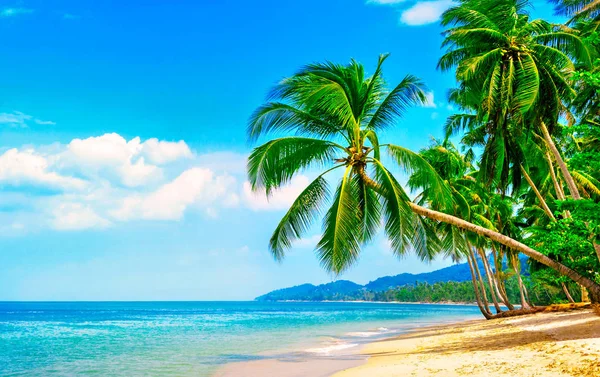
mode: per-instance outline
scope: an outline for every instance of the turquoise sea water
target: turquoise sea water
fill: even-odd
[[[209,376],[224,363],[262,358],[276,353],[299,352],[326,354],[331,351],[355,346],[368,339],[392,335],[412,327],[447,321],[455,321],[480,317],[477,308],[468,306],[357,303],[270,303],[248,302],[112,302],[32,303],[0,302],[0,376]]]

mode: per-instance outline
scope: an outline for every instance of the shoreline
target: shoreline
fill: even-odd
[[[525,316],[499,319],[488,321],[484,319],[467,319],[459,321],[449,321],[404,329],[400,334],[388,334],[378,338],[371,338],[356,346],[326,355],[312,354],[295,352],[257,360],[228,364],[218,370],[214,377],[232,377],[236,376],[255,377],[267,376],[290,377],[386,377],[390,376],[449,377],[467,376],[471,377],[508,376],[588,377],[600,376],[600,317],[590,309],[565,312],[544,312]]]
[[[264,353],[254,360],[227,363],[216,371],[211,377],[260,377],[267,376],[290,377],[329,377],[341,372],[366,365],[370,356],[364,350],[372,344],[395,339],[399,334],[406,335],[434,326],[452,326],[464,323],[486,321],[477,317],[473,317],[477,319],[468,319],[447,318],[439,320],[416,321],[389,328],[382,327],[367,329],[357,329],[342,336],[331,337],[326,341],[315,339],[314,343],[304,343],[300,348],[298,343],[290,349]]]
[[[349,301],[345,300],[326,300],[320,301],[298,300],[286,300],[264,301],[256,301],[254,302],[259,302],[294,303],[363,303],[367,304],[371,303],[376,304],[396,304],[419,305],[446,305],[469,306],[477,306],[476,302],[471,303],[467,302],[450,302],[452,301],[444,302],[414,302],[392,301],[369,301],[353,300]]]
[[[390,339],[369,343],[360,351],[369,358],[365,364],[335,373],[331,377],[382,377],[395,376],[450,377],[467,376],[472,377],[503,376],[587,377],[600,376],[600,318],[591,309],[566,312],[544,312],[526,316],[492,320],[468,321],[452,325],[433,326],[420,329]]]

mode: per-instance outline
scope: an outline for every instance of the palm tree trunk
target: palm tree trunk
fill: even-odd
[[[594,303],[600,302],[600,285],[571,269],[524,244],[500,233],[468,222],[457,217],[423,207],[411,202],[407,202],[413,212],[419,215],[424,216],[433,220],[443,222],[474,233],[484,236],[509,248],[522,253],[548,267],[552,268],[560,274],[568,277],[589,289],[591,297]]]
[[[549,170],[550,174],[555,190],[557,199],[560,200],[565,200],[565,197],[564,192],[559,182],[558,181],[554,168],[553,164],[552,159],[549,152],[546,152],[546,158],[549,166]]]
[[[480,310],[483,316],[487,319],[491,319],[492,317],[491,313],[489,312],[489,308],[484,307],[481,300],[478,283],[477,283],[475,274],[471,259],[469,254],[467,254],[467,259],[472,279],[472,282],[477,303]]]
[[[538,189],[525,169],[522,165],[520,167],[523,174],[525,178],[534,192],[538,199],[541,205],[545,212],[551,220],[555,221],[556,219],[552,212],[548,206],[545,200]]]
[[[497,279],[497,275],[492,268],[488,260],[487,263],[487,268],[488,268],[492,283],[497,299],[506,305],[502,296],[501,291],[500,293],[499,283]]]
[[[519,287],[520,296],[521,304],[521,309],[529,309],[531,308],[526,299],[524,291],[524,285],[521,276],[521,269],[520,262],[518,259],[518,254],[515,254],[510,257],[512,266],[515,271]]]
[[[478,279],[480,290],[481,288],[482,295],[481,295],[483,303],[490,313],[491,315],[491,311],[489,309],[489,301],[487,295],[486,289],[479,267],[476,256],[475,255],[472,248],[470,246],[470,254],[474,264],[474,269],[476,273]]]
[[[492,279],[492,276],[488,261],[484,251],[482,249],[478,249],[479,255],[481,256],[484,267],[485,274],[490,288],[490,293],[492,300],[493,303],[496,310],[496,314],[502,312],[495,293],[494,286]]]
[[[560,169],[565,180],[570,193],[573,199],[576,200],[582,199],[580,195],[574,180],[568,169],[566,164],[552,139],[552,138],[544,122],[540,122],[540,126],[542,133],[547,145],[550,149]]]
[[[561,283],[563,291],[565,294],[567,298],[570,303],[574,303],[575,302],[570,293],[565,283]]]
[[[590,299],[588,290],[583,286],[581,286],[581,302],[590,302]]]
[[[523,288],[525,296],[526,301],[531,305],[529,306],[535,307],[535,304],[530,298],[527,286],[524,284],[523,283]]]
[[[594,241],[593,240],[593,245],[599,260],[600,260],[600,244],[599,244]]]
[[[502,299],[504,303],[510,310],[514,310],[514,306],[511,304],[506,291],[504,282],[501,277],[502,263],[498,259],[498,254],[495,245],[492,243],[491,247],[492,249],[496,271],[496,279],[497,284],[496,285],[499,291],[499,295]]]

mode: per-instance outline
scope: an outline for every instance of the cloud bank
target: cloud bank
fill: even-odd
[[[115,132],[83,139],[74,139],[66,144],[31,146],[0,151],[0,190],[8,204],[0,203],[0,218],[12,220],[0,232],[29,231],[47,227],[59,231],[72,231],[110,228],[129,221],[179,221],[191,212],[210,217],[218,216],[220,211],[233,208],[261,211],[285,210],[309,183],[308,177],[299,176],[269,198],[251,191],[249,183],[245,180],[245,155],[224,151],[200,155],[194,152],[185,141],[170,141],[153,138],[142,140],[139,136],[128,140]]]

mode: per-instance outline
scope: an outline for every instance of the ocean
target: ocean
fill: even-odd
[[[0,302],[0,376],[119,376],[211,376],[218,368],[227,363],[265,358],[285,354],[313,353],[324,356],[337,350],[352,348],[374,339],[392,336],[415,327],[445,322],[481,318],[478,309],[473,306],[376,303],[314,303],[292,302],[271,303],[253,302]]]

